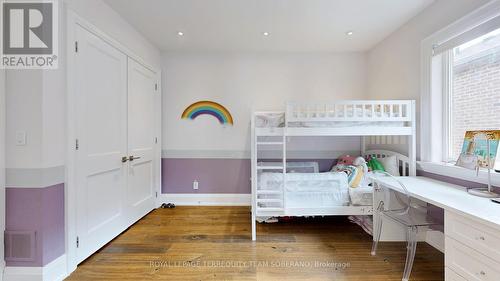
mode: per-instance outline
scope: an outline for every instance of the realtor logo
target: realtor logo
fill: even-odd
[[[57,43],[58,28],[57,15],[57,0],[43,1],[14,1],[10,0],[2,3],[2,25],[1,63],[0,67],[10,69],[52,69],[57,68]]]

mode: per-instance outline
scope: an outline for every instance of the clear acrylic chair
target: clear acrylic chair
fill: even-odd
[[[373,242],[371,254],[372,256],[376,255],[377,247],[380,239],[382,228],[383,219],[389,219],[404,226],[406,229],[407,251],[406,260],[402,281],[408,281],[412,268],[416,251],[417,241],[417,235],[420,228],[427,227],[438,224],[427,215],[426,208],[420,205],[413,203],[406,187],[399,179],[385,172],[376,171],[376,178],[385,177],[389,177],[397,183],[401,188],[401,193],[386,187],[374,180],[374,189],[384,196],[384,200],[380,201],[376,210],[375,209]],[[398,206],[393,209],[387,209],[388,207],[392,208],[395,202]]]

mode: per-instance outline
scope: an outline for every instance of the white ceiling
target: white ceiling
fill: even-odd
[[[433,2],[435,0],[104,0],[153,43],[163,51],[274,51],[297,52],[325,52],[364,51],[371,48]],[[347,37],[346,32],[352,30],[354,34]],[[184,36],[177,36],[178,31],[184,32]],[[263,32],[269,32],[270,36],[263,36]]]

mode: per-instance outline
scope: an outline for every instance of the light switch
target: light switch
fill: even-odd
[[[22,146],[26,145],[27,141],[27,135],[25,131],[17,131],[16,134],[16,145],[18,146]]]

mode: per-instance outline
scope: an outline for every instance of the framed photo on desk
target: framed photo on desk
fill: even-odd
[[[500,144],[497,149],[496,158],[494,164],[494,170],[499,173],[500,173]]]
[[[488,168],[488,158],[492,163],[494,160],[493,166],[495,170],[500,170],[500,159],[498,151],[500,146],[500,130],[479,130],[475,131],[466,131],[463,144],[461,154],[471,154],[477,156],[477,160],[479,168]]]

